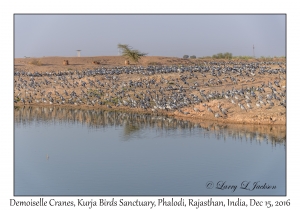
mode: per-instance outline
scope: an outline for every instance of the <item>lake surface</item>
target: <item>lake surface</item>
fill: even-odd
[[[130,195],[135,196],[142,195],[169,196],[184,195],[282,195],[286,194],[286,126],[231,125],[219,124],[215,122],[191,122],[168,117],[98,110],[83,110],[43,107],[15,108],[14,116],[15,120],[14,133],[14,195],[29,195],[73,195],[77,196],[90,195],[106,195],[117,196]]]

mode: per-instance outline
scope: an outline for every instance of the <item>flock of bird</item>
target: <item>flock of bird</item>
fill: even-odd
[[[16,105],[54,105],[83,106],[113,108],[126,108],[142,110],[154,113],[165,112],[175,112],[185,115],[201,112],[211,113],[215,118],[226,117],[230,114],[229,104],[237,107],[243,112],[258,109],[271,109],[277,106],[286,108],[286,72],[285,63],[281,62],[230,62],[205,62],[201,65],[187,66],[125,66],[110,68],[100,68],[81,70],[69,70],[54,72],[31,72],[20,70],[14,72],[14,101]],[[216,101],[218,105],[214,108],[209,105],[211,101]]]

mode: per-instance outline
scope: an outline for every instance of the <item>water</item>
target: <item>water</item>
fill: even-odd
[[[213,122],[192,122],[160,116],[143,115],[139,114],[96,110],[83,110],[52,108],[27,107],[15,109],[14,172],[14,195],[73,195],[77,196],[90,195],[109,195],[113,196],[122,195],[154,195],[159,196],[170,195],[174,196],[179,195],[286,195],[286,133],[285,126],[229,125],[224,125]]]

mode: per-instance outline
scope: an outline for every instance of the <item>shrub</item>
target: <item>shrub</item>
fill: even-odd
[[[39,60],[33,59],[35,60],[32,60],[28,63],[30,64],[40,66],[42,65],[42,62]]]
[[[233,57],[232,54],[233,53],[225,52],[227,53],[222,54],[224,53],[219,53],[212,56],[213,58],[220,59],[231,59]]]
[[[196,57],[197,56],[193,55],[189,57],[192,59],[196,59]]]
[[[184,55],[183,57],[184,59],[188,59],[189,57],[189,55]]]

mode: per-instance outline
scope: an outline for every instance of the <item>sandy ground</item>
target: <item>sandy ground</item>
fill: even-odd
[[[232,104],[227,98],[209,100],[197,105],[190,105],[181,109],[185,114],[178,111],[173,111],[159,110],[156,114],[160,113],[178,118],[194,120],[204,120],[217,121],[223,123],[260,124],[286,124],[286,108],[276,103],[271,109],[268,105],[264,105],[260,108],[255,106],[255,100],[252,104],[253,109],[241,110],[237,104]],[[110,68],[124,66],[124,58],[120,56],[100,56],[96,57],[53,57],[31,58],[15,58],[14,71],[39,72],[51,72],[83,70],[102,68]],[[180,76],[186,76],[190,84],[196,82],[200,84],[199,88],[207,93],[217,91],[236,89],[248,87],[257,87],[264,83],[272,82],[275,80],[280,80],[280,86],[286,86],[285,74],[282,74],[283,80],[279,78],[280,74],[274,74],[256,75],[250,78],[240,77],[235,75],[239,83],[235,84],[229,81],[216,85],[203,85],[209,80],[214,78],[208,74],[204,77],[199,74],[197,79],[189,77],[189,73],[169,73],[159,75],[123,74],[118,76],[119,83],[125,81],[140,81],[154,79],[161,85],[158,87],[153,87],[153,89],[158,91],[159,87],[165,87],[180,78]],[[203,65],[212,60],[204,59],[186,59],[171,57],[147,56],[140,60],[139,64],[130,64],[131,67],[139,66],[158,65],[172,66],[170,65],[184,66]],[[209,107],[216,113],[220,104],[228,110],[228,115],[217,118],[210,112],[206,109]],[[64,88],[57,84],[55,86],[52,82],[52,85],[41,87],[46,92],[54,92],[54,89],[63,95]],[[130,109],[135,112],[151,113],[154,114],[150,109],[130,108],[123,106],[116,107],[112,104],[112,109],[126,110]],[[20,93],[27,95],[34,90],[24,89],[17,90],[16,85],[20,83],[19,78],[15,75],[15,87],[14,91],[15,97]],[[74,107],[75,105],[50,104],[46,103],[38,103],[34,101],[30,106],[57,106]],[[107,109],[105,105],[100,105],[94,106],[83,104],[76,107],[90,109]],[[128,94],[132,97],[135,94],[142,94],[145,89],[141,88],[137,88],[132,91],[128,90]],[[199,91],[190,89],[182,84],[185,90],[186,95],[195,94],[200,96]],[[101,75],[97,75],[93,79],[97,79],[111,86],[111,82]],[[105,95],[112,97],[113,93],[107,87],[103,89]],[[74,91],[79,93],[83,87],[72,87],[67,91]],[[268,66],[268,68],[276,69],[280,67],[276,64]],[[257,62],[257,60],[239,60],[238,62]],[[39,61],[39,65],[29,64],[33,61]],[[63,65],[63,60],[68,60],[69,65]],[[25,105],[19,101],[14,105],[19,106]],[[84,81],[88,82],[88,78],[84,78],[79,81]],[[266,94],[272,91],[266,88]],[[44,78],[38,78],[37,81],[42,81]],[[93,88],[86,88],[86,91],[90,91]],[[285,60],[279,59],[277,61],[285,62]],[[194,108],[198,108],[200,111],[194,111]],[[169,84],[163,84],[165,80]],[[214,60],[217,62],[223,61],[221,60]],[[202,106],[205,102],[206,106]]]
[[[32,72],[37,71],[53,71],[76,70],[80,70],[93,69],[98,67],[102,67],[109,68],[116,66],[125,66],[125,59],[121,56],[98,56],[96,57],[52,57],[30,58],[15,58],[15,70],[24,70]],[[128,66],[143,65],[141,66],[154,65],[168,65],[166,66],[175,65],[191,65],[201,63],[196,60],[190,59],[184,59],[173,57],[146,56],[148,57],[142,57],[138,64],[132,63]],[[43,65],[36,65],[28,64],[35,60],[40,61]],[[69,65],[66,66],[62,64],[64,60],[69,60]]]

